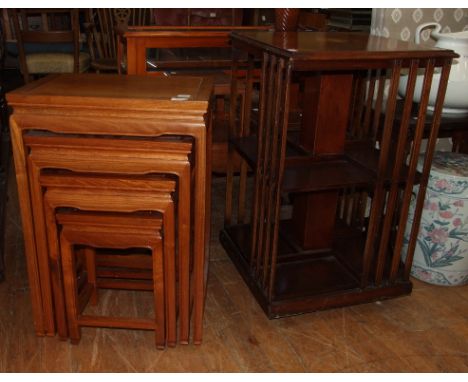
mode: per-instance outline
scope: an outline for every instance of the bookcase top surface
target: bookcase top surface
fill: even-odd
[[[453,51],[431,47],[426,45],[370,35],[366,33],[354,32],[289,32],[253,31],[236,31],[230,35],[234,41],[241,41],[257,48],[282,56],[298,60],[332,61],[341,60],[349,61],[364,60],[372,60],[426,58],[453,58],[458,57]]]

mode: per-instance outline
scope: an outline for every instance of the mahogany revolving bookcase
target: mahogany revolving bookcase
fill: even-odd
[[[409,294],[412,288],[409,276],[428,175],[430,169],[451,62],[456,55],[452,52],[360,33],[280,32],[232,32],[233,70],[231,96],[234,101],[238,86],[246,86],[246,97],[231,104],[230,144],[229,148],[230,162],[239,155],[245,166],[236,180],[231,166],[227,175],[225,225],[220,234],[222,244],[265,312],[271,318],[372,301]],[[402,261],[401,251],[411,197],[418,198],[406,262]],[[424,128],[430,119],[431,127],[422,171],[417,170]],[[260,88],[256,89],[250,73],[261,68]],[[429,94],[433,92],[437,97],[434,110],[428,111]],[[234,73],[246,67],[249,71],[244,79]],[[420,92],[420,103],[413,103],[415,92]],[[412,195],[414,184],[419,184],[419,195]],[[440,82],[431,88],[432,79]],[[404,103],[397,112],[397,103]]]

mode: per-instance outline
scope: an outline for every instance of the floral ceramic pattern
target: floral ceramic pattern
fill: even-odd
[[[468,155],[456,153],[436,152],[433,160],[432,165],[431,175],[435,172],[440,172],[445,174],[464,178],[468,178]]]
[[[468,207],[468,200],[453,198],[448,198],[428,190],[424,204],[417,244],[412,275],[424,281],[442,285],[457,285],[468,282],[468,236],[468,218],[465,207]]]
[[[449,195],[457,195],[464,194],[468,189],[468,180],[462,180],[448,179],[444,177],[431,176],[427,186],[431,190]]]
[[[433,284],[442,285],[446,285],[448,286],[452,284],[449,281],[444,275],[443,273],[432,270],[413,264],[411,271],[411,275],[422,281],[424,281]]]
[[[435,154],[429,179],[428,188],[439,193],[450,195],[460,195],[465,194],[468,190],[468,155],[455,153],[437,152]]]
[[[441,152],[436,152],[433,161],[424,203],[411,272],[413,276],[428,283],[440,285],[461,285],[468,284],[468,155],[455,153]],[[405,245],[402,256],[404,262],[406,258],[406,251],[411,227],[409,223],[405,233]],[[413,221],[416,200],[412,197],[408,219],[408,223]],[[418,185],[413,191],[418,192]]]

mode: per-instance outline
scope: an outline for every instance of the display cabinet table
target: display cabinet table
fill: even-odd
[[[441,110],[452,59],[457,56],[452,52],[359,33],[263,32],[233,32],[231,36],[234,53],[232,91],[234,95],[238,86],[245,86],[235,72],[245,66],[257,71],[256,62],[261,62],[260,100],[257,106],[249,95],[244,109],[231,105],[230,157],[243,157],[254,175],[253,179],[241,174],[239,186],[233,180],[232,171],[228,173],[225,226],[220,235],[220,241],[269,318],[365,302],[408,294],[412,289],[409,273],[429,169],[438,132]],[[416,182],[420,185],[406,266],[401,261],[401,252],[411,195]],[[426,123],[428,98],[434,71],[441,71],[437,103],[428,127]],[[300,89],[299,103],[303,112],[298,127],[290,123],[291,89],[294,85]],[[416,167],[425,126],[430,134],[422,173],[417,172]],[[398,84],[404,75],[408,85],[401,111],[397,114]],[[421,104],[412,103],[416,81],[423,81]],[[251,118],[258,107],[258,119]],[[237,211],[233,207],[235,199],[238,203]],[[248,63],[242,61],[247,53]]]
[[[124,61],[124,53],[126,49],[126,70],[129,75],[138,74],[156,76],[199,75],[212,77],[214,82],[214,95],[216,99],[213,132],[212,157],[213,157],[212,170],[218,173],[225,173],[227,165],[227,157],[228,115],[226,106],[229,102],[230,90],[231,48],[229,35],[231,31],[248,30],[268,30],[268,26],[148,26],[144,27],[131,27],[119,36],[119,63]],[[239,89],[235,97],[243,95],[243,89]]]

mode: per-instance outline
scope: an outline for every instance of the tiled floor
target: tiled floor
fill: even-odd
[[[6,253],[7,279],[0,287],[0,372],[34,372],[38,371],[87,372],[149,372],[170,371],[231,372],[257,371],[272,372],[353,372],[357,371],[392,372],[438,372],[443,371],[468,372],[468,287],[441,288],[415,281],[413,294],[408,297],[270,321],[265,316],[218,242],[217,235],[222,223],[224,184],[222,178],[214,181],[213,231],[208,292],[206,305],[204,341],[201,346],[181,346],[163,351],[155,350],[152,332],[123,330],[84,328],[80,345],[72,345],[54,338],[38,338],[34,334],[14,178],[12,178],[7,212]],[[144,314],[145,298],[137,300],[135,291],[102,294],[100,308],[103,312],[115,310],[117,300],[131,312]]]

